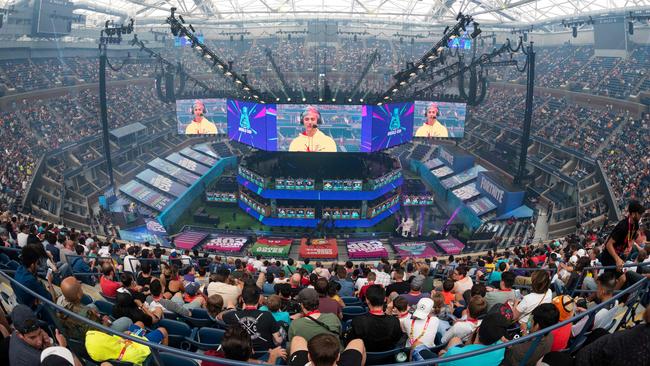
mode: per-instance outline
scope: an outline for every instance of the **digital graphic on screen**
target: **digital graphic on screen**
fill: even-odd
[[[261,149],[274,151],[276,143],[275,132],[275,106],[228,99],[227,106],[228,136],[232,140]]]
[[[466,113],[466,103],[419,101],[415,101],[414,124],[413,128],[415,137],[463,138],[464,132]]]
[[[411,101],[406,103],[390,103],[379,106],[363,106],[363,115],[362,138],[361,151],[367,152],[378,151],[397,145],[408,142],[412,138],[414,105]]]
[[[306,152],[360,152],[362,117],[362,105],[277,105],[277,151]]]
[[[177,100],[176,105],[177,125],[179,134],[226,134],[226,99],[188,99],[186,100]]]

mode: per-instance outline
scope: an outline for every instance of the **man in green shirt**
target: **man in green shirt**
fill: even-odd
[[[312,273],[314,269],[314,266],[310,264],[310,260],[307,258],[308,259],[304,259],[304,264],[300,267],[307,271],[307,273]]]
[[[323,333],[331,333],[338,337],[341,330],[341,323],[339,319],[335,314],[327,313],[321,313],[318,311],[319,305],[319,298],[318,294],[314,289],[306,288],[301,291],[296,298],[301,307],[302,316],[291,323],[288,333],[288,339],[290,343],[293,337],[298,336],[304,338],[307,342],[316,335]]]
[[[284,272],[287,277],[291,277],[293,274],[297,272],[297,268],[296,267],[293,259],[291,258],[290,257],[287,261],[287,263],[283,268]]]

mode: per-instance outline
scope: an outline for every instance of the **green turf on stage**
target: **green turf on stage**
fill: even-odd
[[[220,219],[220,223],[216,228],[221,229],[234,229],[249,230],[272,231],[280,231],[280,229],[263,225],[259,222],[236,206],[226,207],[215,207],[211,205],[203,205],[209,214],[218,216]],[[341,232],[389,232],[395,229],[395,221],[393,217],[389,217],[373,227],[367,228],[346,229]],[[178,221],[174,227],[174,232],[178,231],[185,225],[190,225],[198,227],[205,227],[214,228],[216,227],[202,223],[195,223],[190,213],[195,211],[202,203],[198,200]],[[305,232],[305,228],[282,228],[282,232],[293,232],[300,233]],[[236,214],[233,221],[233,212],[237,213]]]

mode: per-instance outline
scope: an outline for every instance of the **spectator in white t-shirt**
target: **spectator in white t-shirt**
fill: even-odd
[[[17,235],[17,243],[20,248],[22,248],[26,246],[29,235],[29,226],[25,224],[21,224],[19,230],[20,228],[20,231]]]
[[[463,310],[463,320],[456,321],[445,333],[442,338],[441,344],[445,344],[451,339],[455,337],[460,338],[463,342],[467,341],[474,330],[479,326],[481,322],[478,318],[487,313],[487,302],[481,295],[473,295],[470,300],[467,309]]]
[[[135,256],[135,248],[136,247],[132,246],[127,249],[127,256],[124,257],[123,271],[128,272],[130,272],[135,276],[139,267],[140,267],[140,263],[139,261]]]
[[[439,323],[439,320],[432,312],[434,304],[433,300],[429,298],[421,298],[418,302],[411,319],[403,322],[404,330],[407,336],[406,346],[409,347],[416,348],[422,346],[430,348],[435,346],[435,339]]]
[[[528,327],[528,321],[531,313],[536,307],[544,303],[551,303],[552,299],[552,292],[549,288],[550,284],[549,274],[544,270],[539,270],[532,273],[531,280],[531,293],[527,294],[521,301],[515,301],[515,305],[513,309],[514,317],[519,319],[519,321],[522,331],[527,331]]]

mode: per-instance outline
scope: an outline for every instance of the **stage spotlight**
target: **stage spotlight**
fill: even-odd
[[[253,98],[258,99],[259,98],[258,95],[253,95]]]
[[[242,81],[238,79],[235,79],[235,83],[240,84],[242,83]]]
[[[203,56],[207,59],[212,59],[212,56],[208,53],[207,53]]]
[[[474,39],[479,36],[482,32],[483,31],[479,28],[479,24],[478,23],[474,23],[474,29],[471,35],[470,35],[472,39]]]
[[[380,106],[384,103],[381,102],[378,102],[377,105]]]
[[[224,75],[229,76],[233,75],[232,74],[230,71],[226,71]]]
[[[351,104],[352,100],[351,98],[350,98],[348,98],[348,102],[350,102]]]
[[[250,88],[248,86],[244,86],[243,90],[244,89],[246,91],[250,91]]]
[[[419,64],[418,67],[420,69],[422,69],[426,66],[423,64]]]
[[[279,102],[280,100],[280,98],[278,97],[276,97],[276,101]]]
[[[291,98],[289,96],[287,99],[288,102],[291,102]]]
[[[391,97],[388,96],[385,96],[384,99],[387,100]]]
[[[305,96],[304,98],[303,96],[302,101],[305,102],[306,100]]]
[[[400,82],[400,85],[405,85],[406,84],[406,80],[405,82],[404,80]]]
[[[332,98],[332,102],[336,102],[336,99],[334,98]]]
[[[317,99],[321,102],[323,101],[323,98],[321,98]]]
[[[365,100],[362,98],[360,98],[359,101],[362,102]]]

